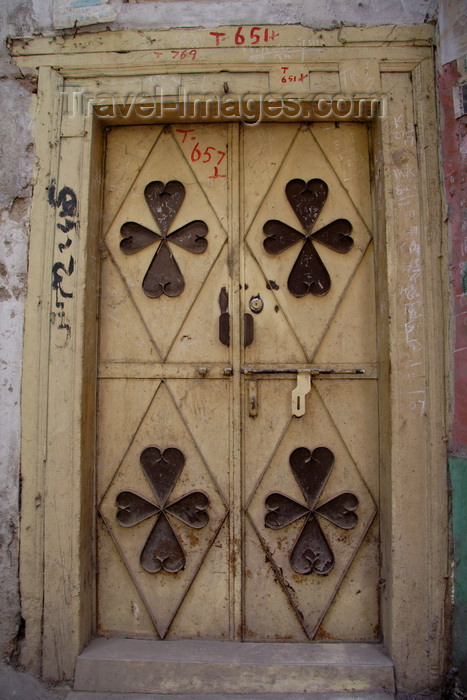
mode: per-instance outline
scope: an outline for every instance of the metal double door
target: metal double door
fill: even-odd
[[[266,124],[254,126],[220,123],[114,127],[107,135],[101,271],[97,493],[98,632],[102,634],[167,639],[193,638],[262,641],[291,640],[376,641],[379,637],[378,586],[379,577],[377,363],[373,246],[367,128],[361,124]]]

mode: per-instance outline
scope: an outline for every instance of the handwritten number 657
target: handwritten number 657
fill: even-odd
[[[215,151],[220,156],[216,164],[218,166],[219,166],[226,154],[226,153],[219,150],[214,147],[210,146],[205,149],[203,154],[199,148],[199,142],[197,142],[193,148],[191,155],[192,162],[196,162],[201,160],[201,162],[206,163],[210,162],[213,156],[209,151]]]

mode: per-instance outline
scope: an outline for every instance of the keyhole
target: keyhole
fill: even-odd
[[[264,304],[263,300],[261,299],[259,295],[258,295],[251,298],[249,304],[250,309],[252,312],[257,314],[261,312],[263,308]]]

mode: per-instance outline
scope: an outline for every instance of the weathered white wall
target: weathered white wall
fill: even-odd
[[[30,36],[41,33],[54,34],[52,19],[52,0],[0,0],[0,320],[0,495],[0,655],[10,654],[13,650],[19,623],[18,564],[18,541],[17,537],[20,463],[20,397],[23,312],[27,266],[28,212],[30,202],[33,159],[31,125],[29,112],[34,105],[34,86],[22,78],[21,73],[9,59],[6,43],[7,36]],[[128,4],[122,0],[112,0],[116,10],[116,18],[113,22],[92,26],[92,30],[133,28],[210,27],[225,24],[265,24],[300,23],[315,28],[331,28],[341,25],[415,24],[433,20],[437,9],[437,0],[159,0],[147,3]],[[22,391],[27,400],[28,387],[23,385]]]
[[[27,252],[28,230],[27,221],[31,192],[31,176],[33,153],[29,112],[31,93],[22,82],[12,79],[2,79],[0,83],[0,183],[0,460],[0,648],[7,655],[14,651],[14,643],[19,625],[19,603],[17,574],[18,560],[18,519],[20,440],[20,404],[23,314],[27,272]]]
[[[291,0],[239,0],[158,0],[153,2],[129,3],[122,0],[110,0],[110,4],[115,6],[117,17],[110,25],[112,29],[123,28],[161,28],[203,26],[207,27],[225,24],[266,24],[299,23],[316,28],[332,28],[340,25],[415,24],[431,20],[436,12],[438,0]],[[9,3],[11,7],[9,32],[19,36],[52,29],[52,0],[14,0]]]

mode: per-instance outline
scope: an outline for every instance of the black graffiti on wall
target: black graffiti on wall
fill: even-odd
[[[67,290],[67,279],[75,273],[75,261],[69,250],[73,242],[73,237],[77,232],[79,223],[78,214],[78,203],[76,195],[72,188],[65,186],[58,191],[53,181],[48,188],[48,203],[57,211],[57,220],[56,227],[63,235],[57,237],[57,248],[59,252],[55,254],[52,269],[52,289],[55,294],[54,308],[51,312],[51,321],[59,330],[65,330],[68,338],[71,332],[71,326],[66,306],[67,300],[73,298],[73,292]]]

